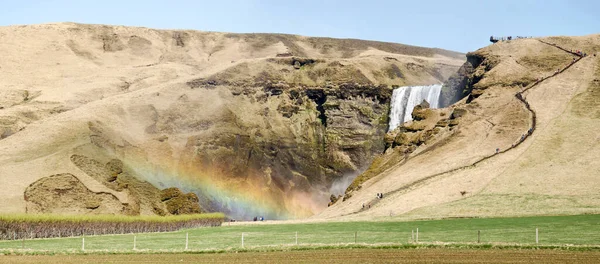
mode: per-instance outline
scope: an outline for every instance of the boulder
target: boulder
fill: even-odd
[[[166,201],[172,199],[176,197],[182,196],[183,194],[181,190],[175,187],[170,187],[172,188],[169,188],[162,190],[160,194],[161,198],[161,201]]]
[[[415,107],[412,112],[411,115],[413,119],[413,120],[418,121],[424,120],[425,119],[432,115],[433,111],[430,109],[418,109]]]
[[[420,145],[426,143],[432,138],[434,133],[433,132],[432,130],[425,130],[427,131],[422,131],[422,132],[418,134],[417,139],[417,145]]]
[[[455,108],[452,113],[450,117],[450,119],[454,119],[459,118],[463,116],[467,113],[467,110],[465,109],[459,108]]]
[[[423,123],[418,121],[414,121],[412,122],[406,123],[402,125],[403,130],[409,132],[416,132],[424,130],[426,128],[426,124]]]
[[[456,119],[452,119],[448,121],[448,126],[453,127],[459,124],[459,121]]]
[[[108,176],[107,181],[112,182],[116,180],[117,180],[117,176],[122,173],[123,173],[123,164],[121,160],[117,159],[112,159],[105,166],[109,173],[109,178]]]
[[[410,137],[405,133],[398,133],[395,138],[394,141],[394,146],[405,145],[409,145],[411,142]]]
[[[174,215],[189,214],[197,214],[201,213],[201,209],[199,205],[199,199],[197,195],[193,193],[190,193],[175,197],[165,202],[167,209],[170,213]]]
[[[449,123],[447,119],[444,119],[440,120],[436,123],[435,127],[446,127],[450,124]]]
[[[415,106],[415,109],[425,109],[430,108],[430,103],[429,103],[425,100],[424,99],[421,103]]]

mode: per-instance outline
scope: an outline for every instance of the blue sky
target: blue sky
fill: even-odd
[[[346,0],[315,1],[311,0],[246,0],[189,1],[185,0],[157,1],[153,0],[135,1],[119,0],[88,1],[62,0],[32,1],[1,0],[0,25],[33,24],[56,22],[70,22],[138,26],[165,29],[193,29],[209,31],[287,33],[311,36],[323,36],[341,38],[353,38],[395,42],[420,46],[435,47],[464,52],[471,51],[487,45],[490,35],[502,36],[515,35],[540,36],[557,35],[582,35],[600,33],[600,0],[582,0],[562,1],[554,0],[486,1],[464,0],[434,1],[420,0],[402,1],[366,0],[362,1]]]

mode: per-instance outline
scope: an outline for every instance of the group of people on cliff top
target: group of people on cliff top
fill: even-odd
[[[495,43],[499,41],[509,41],[513,39],[513,38],[513,36],[502,37],[498,37],[490,36],[490,42]],[[533,37],[516,36],[514,39],[522,39],[531,38]]]

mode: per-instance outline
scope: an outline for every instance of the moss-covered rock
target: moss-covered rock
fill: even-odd
[[[116,180],[117,180],[118,175],[122,173],[123,171],[123,164],[121,160],[117,159],[112,159],[106,164],[106,168],[108,171],[108,176],[107,181],[112,182]]]
[[[432,115],[433,113],[434,112],[430,109],[419,109],[415,108],[411,114],[414,121],[420,121],[426,119]]]
[[[160,200],[164,202],[173,198],[178,197],[183,195],[183,192],[179,189],[175,187],[171,187],[163,190],[160,192]]]
[[[407,145],[409,145],[411,142],[411,138],[413,138],[406,133],[398,133],[394,139],[394,146]]]
[[[199,199],[197,195],[193,193],[185,194],[171,198],[165,202],[167,209],[169,213],[174,215],[189,214],[197,214],[202,213],[201,209],[199,205]]]

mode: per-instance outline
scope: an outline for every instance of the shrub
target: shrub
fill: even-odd
[[[209,213],[207,214],[200,214],[169,216],[133,216],[111,215],[72,215],[68,216],[64,215],[29,215],[25,214],[15,215],[0,215],[0,240],[43,238],[90,235],[116,234],[151,232],[166,232],[175,231],[186,228],[194,228],[206,226],[220,226],[225,217],[222,213]]]

